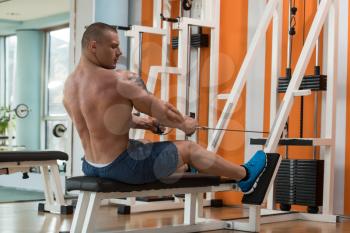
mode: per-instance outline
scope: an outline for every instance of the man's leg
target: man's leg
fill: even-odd
[[[240,180],[246,177],[246,171],[244,167],[238,165],[226,160],[220,156],[212,152],[208,151],[199,145],[193,142],[189,141],[174,141],[174,143],[177,148],[179,155],[179,161],[178,168],[183,166],[184,164],[188,164],[194,167],[201,172],[219,176],[223,176],[237,180]]]
[[[176,171],[174,172],[179,173],[183,173],[187,172],[189,168],[187,164],[183,164],[182,166],[178,166]]]

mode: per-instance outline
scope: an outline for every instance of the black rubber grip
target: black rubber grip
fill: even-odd
[[[165,131],[161,130],[159,122],[156,127],[157,129],[156,134],[162,135],[165,133],[163,132]]]
[[[131,30],[131,26],[118,26],[117,24],[116,28],[117,30],[121,30],[126,31]]]
[[[161,14],[160,15],[161,19],[164,21],[170,22],[173,23],[178,23],[179,22],[179,18],[169,18],[171,17],[168,18],[163,16],[165,15]]]

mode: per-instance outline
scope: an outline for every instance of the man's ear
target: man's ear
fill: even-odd
[[[95,41],[91,41],[89,44],[89,48],[94,54],[96,52],[97,42]]]

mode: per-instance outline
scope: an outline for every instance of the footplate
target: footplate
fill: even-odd
[[[244,195],[242,199],[242,203],[245,204],[261,205],[262,204],[264,200],[269,187],[274,180],[276,176],[280,162],[280,155],[276,153],[268,153],[267,156],[267,166],[264,172],[260,178],[255,189],[252,193]]]

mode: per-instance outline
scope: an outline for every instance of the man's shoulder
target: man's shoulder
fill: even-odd
[[[132,99],[138,97],[145,97],[149,94],[150,94],[147,90],[146,86],[142,79],[136,73],[128,71],[115,71],[118,75],[117,82],[117,86],[118,92],[124,96],[126,96],[130,99],[131,98]]]
[[[135,78],[139,77],[137,73],[126,70],[115,70],[115,74],[119,77],[124,79],[127,80],[135,79]]]

